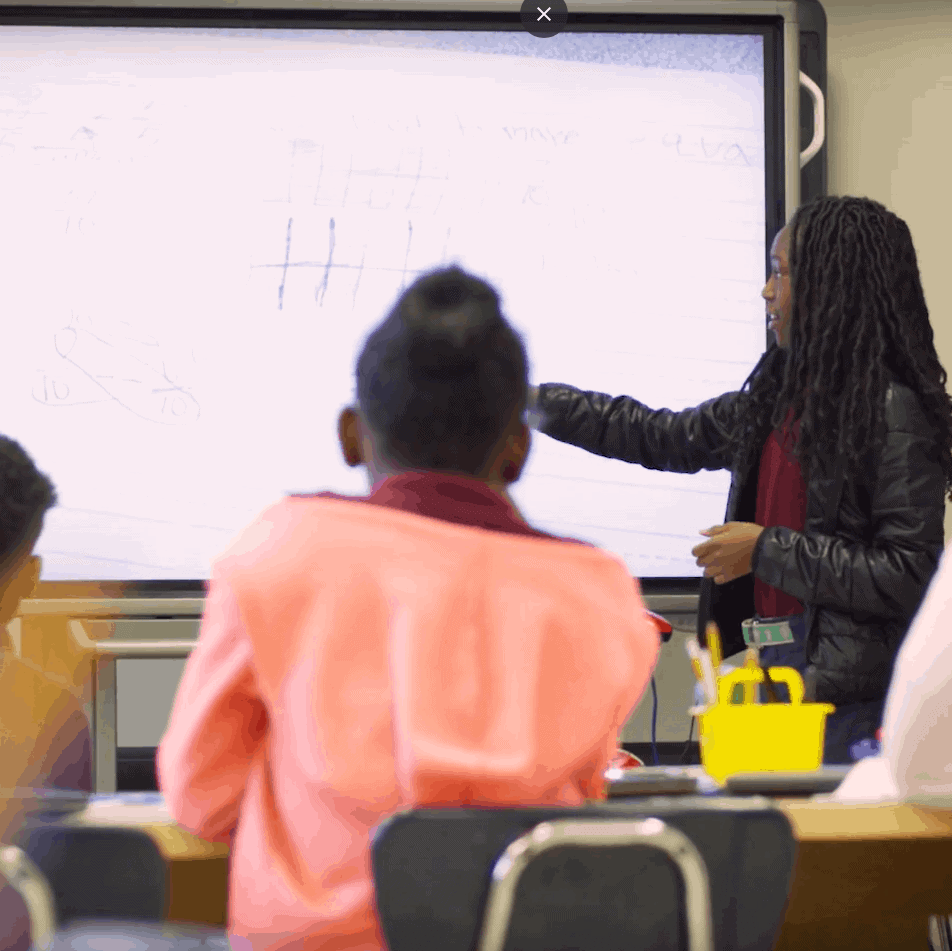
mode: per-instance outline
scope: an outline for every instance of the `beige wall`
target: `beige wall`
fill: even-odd
[[[952,185],[949,168],[952,151],[952,1],[878,3],[854,0],[822,0],[828,19],[828,118],[829,192],[866,196],[880,201],[909,223],[915,242],[940,359],[952,376],[952,274],[948,225],[952,208]],[[945,538],[952,541],[952,508],[948,506]]]

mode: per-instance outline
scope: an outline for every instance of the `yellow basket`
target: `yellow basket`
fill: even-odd
[[[763,683],[763,670],[741,668],[717,680],[718,703],[704,707],[698,716],[701,762],[709,775],[720,783],[733,773],[767,771],[810,771],[819,768],[822,762],[826,717],[836,709],[833,705],[824,703],[803,703],[804,685],[800,674],[791,667],[770,668],[771,680],[788,684],[791,703],[731,703],[734,689],[738,684]]]

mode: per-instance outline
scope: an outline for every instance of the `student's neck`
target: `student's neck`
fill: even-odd
[[[481,477],[470,473],[446,470],[403,469],[389,468],[375,471],[371,475],[372,483],[374,487],[387,479],[415,475],[427,475],[436,477],[457,478],[465,479],[487,487],[504,495],[509,485],[501,480]]]
[[[498,479],[484,478],[472,474],[445,470],[388,469],[387,469],[376,472],[372,478],[372,488],[376,488],[380,484],[387,479],[409,475],[433,475],[467,479],[491,490],[502,497],[512,508],[516,516],[525,523],[525,520],[509,493],[512,484]]]

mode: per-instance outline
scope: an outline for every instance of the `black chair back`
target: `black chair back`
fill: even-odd
[[[77,828],[46,822],[32,823],[17,836],[18,846],[0,845],[0,881],[6,881],[19,894],[34,951],[103,951],[109,949],[140,951],[229,951],[229,942],[222,929],[161,920],[165,903],[164,863],[154,843],[137,830],[125,828]],[[5,946],[2,938],[4,922],[0,921],[0,948]]]
[[[43,874],[53,891],[59,926],[63,927],[78,919],[100,919],[160,921],[165,913],[167,885],[165,862],[152,839],[143,832],[131,828],[78,826],[36,821],[29,823],[13,837],[13,843],[21,848]]]
[[[787,817],[766,799],[679,798],[601,802],[574,809],[546,808],[411,811],[394,816],[378,827],[371,847],[377,906],[389,951],[418,951],[422,948],[439,948],[443,951],[474,951],[479,941],[492,870],[509,845],[541,823],[565,818],[656,818],[685,835],[699,852],[709,873],[715,949],[722,951],[771,951],[783,918],[797,849]],[[529,865],[519,884],[506,944],[507,951],[629,951],[688,951],[684,884],[674,863],[653,849],[634,846],[610,850],[556,849]]]

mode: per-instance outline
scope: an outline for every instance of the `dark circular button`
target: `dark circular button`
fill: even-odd
[[[567,21],[568,10],[564,0],[524,0],[520,11],[521,21],[524,29],[532,35],[539,38],[550,38],[555,36],[564,29]]]

